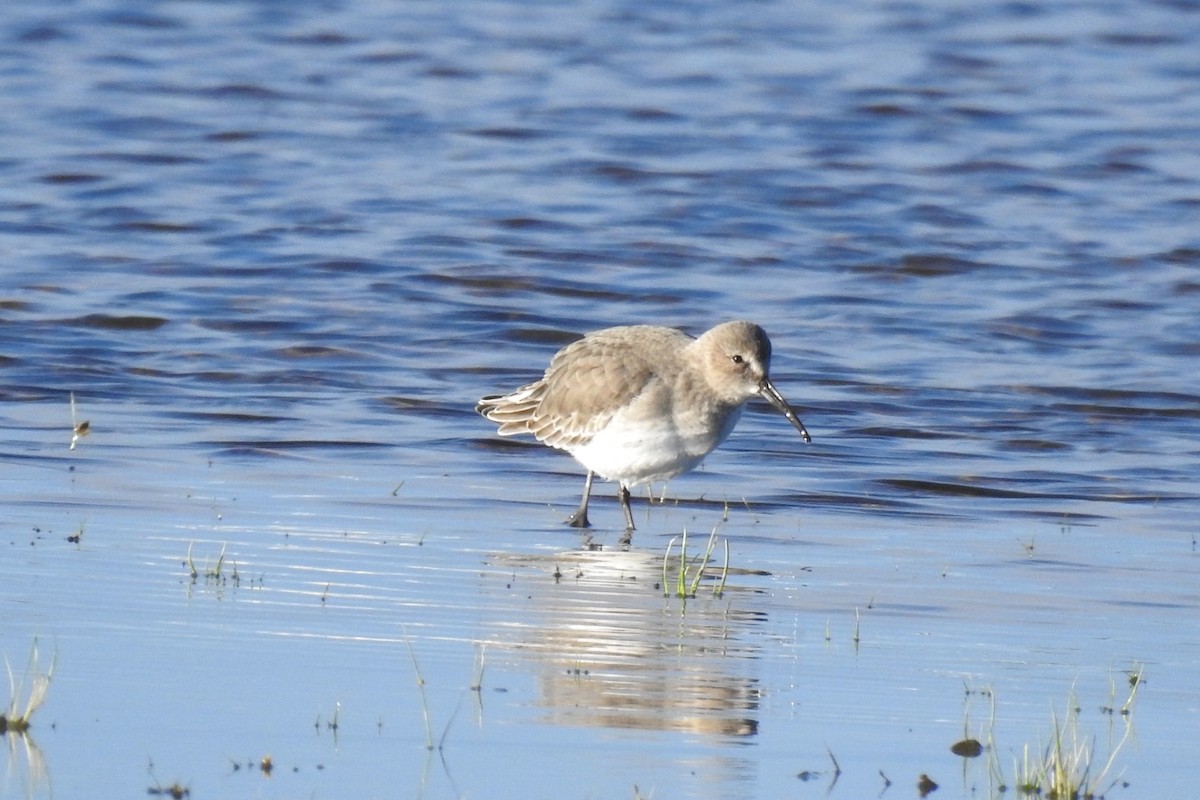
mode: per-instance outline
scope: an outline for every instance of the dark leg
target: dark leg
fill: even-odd
[[[587,475],[581,503],[578,509],[565,521],[569,526],[579,528],[585,528],[590,527],[587,514],[594,473],[590,470]]]
[[[626,522],[626,532],[632,532],[635,528],[630,505],[630,492],[628,488],[622,484],[619,489],[618,495],[625,518]]]

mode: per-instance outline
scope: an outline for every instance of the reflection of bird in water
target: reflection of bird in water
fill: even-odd
[[[594,727],[684,731],[725,736],[746,736],[758,733],[759,678],[751,672],[762,662],[748,632],[764,623],[764,614],[737,609],[725,598],[698,597],[688,600],[687,614],[665,613],[663,596],[661,554],[635,551],[578,551],[548,556],[497,556],[492,560],[508,569],[529,568],[520,588],[532,604],[522,607],[521,617],[502,626],[499,645],[528,656],[535,663],[540,695],[538,704],[547,710],[545,722]]]

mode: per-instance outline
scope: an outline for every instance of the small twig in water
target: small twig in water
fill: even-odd
[[[340,701],[335,704],[335,710],[332,719],[327,722],[327,728],[335,732],[337,731],[339,726],[340,706]]]
[[[838,781],[842,773],[838,762],[831,749],[827,746],[827,752],[830,758],[834,768],[833,773],[833,777],[829,785],[826,790],[827,794],[831,792]]]
[[[481,692],[485,665],[485,649],[483,645],[477,647],[474,678],[470,690],[477,693]]]
[[[827,745],[827,753],[833,764],[834,770],[834,774],[839,777],[842,772],[839,764],[831,749]]]
[[[433,740],[428,703],[425,688],[425,682],[421,674],[419,665],[410,639],[405,633],[405,641],[408,648],[413,665],[415,677],[421,698],[423,719],[426,737],[426,750],[433,751],[435,746]]]

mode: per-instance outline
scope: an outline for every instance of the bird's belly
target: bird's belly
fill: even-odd
[[[569,450],[584,467],[607,479],[631,485],[670,479],[693,469],[726,438],[740,415],[735,413],[712,424],[689,427],[671,419],[630,421],[617,417],[586,444]]]

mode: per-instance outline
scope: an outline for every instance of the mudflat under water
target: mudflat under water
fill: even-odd
[[[196,797],[914,797],[921,773],[940,784],[936,797],[996,796],[1067,718],[1095,751],[1094,773],[1129,732],[1101,786],[1111,798],[1194,794],[1200,717],[1200,370],[1200,4],[1186,2],[844,4],[770,1],[751,3],[114,3],[5,4],[0,17],[0,485],[0,648],[18,681],[35,640],[41,661],[12,693],[19,713],[39,671],[54,675],[27,737],[8,733],[2,796],[138,796],[176,786]],[[702,470],[670,483],[664,503],[634,505],[639,531],[624,551],[611,486],[597,486],[590,541],[560,524],[577,503],[583,472],[565,455],[500,438],[472,409],[475,399],[536,377],[556,348],[594,327],[648,321],[699,331],[732,317],[757,320],[774,338],[773,377],[814,435],[807,447],[771,409],[755,405]],[[663,596],[663,553],[686,530],[694,554],[714,528],[732,566],[723,595]],[[949,751],[965,735],[990,746],[970,760]],[[72,425],[86,419],[91,431],[70,450]],[[1127,717],[1130,673],[1144,679]]]

